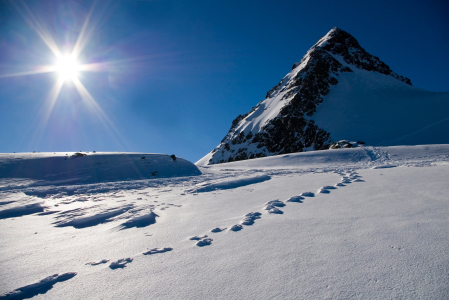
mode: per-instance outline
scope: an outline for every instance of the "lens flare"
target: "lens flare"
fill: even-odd
[[[53,73],[57,74],[58,78],[51,89],[47,98],[40,109],[41,122],[36,129],[34,145],[42,138],[45,129],[63,88],[64,84],[71,84],[79,94],[84,103],[84,106],[91,115],[99,120],[117,145],[124,146],[124,138],[118,131],[101,107],[80,80],[84,72],[107,72],[108,68],[115,63],[123,63],[123,61],[115,61],[88,63],[81,63],[78,59],[85,50],[86,45],[92,40],[92,35],[99,20],[91,18],[95,7],[98,7],[99,1],[94,0],[76,40],[71,52],[63,53],[58,45],[57,41],[51,33],[43,18],[38,15],[36,16],[24,0],[12,1],[12,2],[29,27],[36,32],[54,56],[53,64],[43,65],[36,65],[29,69],[25,70],[14,70],[15,72],[0,74],[0,79],[4,78],[33,75],[47,73]],[[70,43],[67,43],[64,48],[70,49]]]

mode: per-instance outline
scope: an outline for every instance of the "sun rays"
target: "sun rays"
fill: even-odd
[[[55,73],[57,76],[54,84],[50,89],[46,98],[40,110],[39,119],[39,124],[36,128],[37,131],[35,137],[40,136],[44,131],[47,125],[62,92],[66,92],[75,91],[72,89],[64,90],[63,85],[74,86],[85,107],[91,118],[96,118],[117,143],[123,145],[123,140],[120,136],[114,125],[88,90],[81,81],[83,72],[103,72],[107,71],[107,66],[114,62],[96,62],[91,64],[82,62],[83,52],[91,40],[92,34],[95,29],[95,24],[92,24],[91,19],[96,2],[94,2],[84,19],[75,43],[72,46],[71,51],[67,51],[70,45],[65,44],[62,47],[58,45],[58,40],[53,37],[51,31],[42,17],[38,14],[33,13],[32,9],[23,1],[16,1],[14,5],[27,24],[39,37],[50,51],[53,58],[53,64],[36,66],[29,65],[28,70],[19,70],[5,74],[0,74],[0,78],[16,77],[49,73]],[[58,24],[51,24],[57,27]]]

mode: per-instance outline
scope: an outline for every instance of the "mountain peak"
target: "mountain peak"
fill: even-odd
[[[240,115],[234,120],[228,133],[217,147],[201,160],[209,164],[228,162],[287,153],[327,149],[335,142],[331,137],[332,127],[326,128],[321,127],[315,117],[318,107],[325,101],[332,90],[338,89],[337,85],[342,80],[341,89],[351,93],[350,81],[360,78],[368,78],[374,80],[383,80],[393,85],[411,84],[410,80],[393,72],[388,66],[377,57],[370,54],[364,50],[353,36],[341,29],[334,27],[314,45],[309,49],[300,62],[294,64],[292,70],[275,86],[267,93],[265,98],[250,111],[244,115]],[[363,135],[359,137],[363,141]]]
[[[323,46],[323,44],[328,42],[330,40],[335,39],[335,37],[338,37],[342,35],[346,35],[346,33],[349,37],[353,37],[350,34],[342,30],[337,27],[333,27],[330,31],[315,44],[315,46],[319,46],[319,47]]]
[[[309,55],[317,51],[325,51],[339,60],[343,60],[347,64],[354,67],[391,76],[398,80],[412,86],[410,79],[399,75],[392,71],[389,66],[383,62],[376,56],[371,55],[362,48],[356,39],[349,33],[337,27],[334,27],[311,48],[304,57],[302,61],[293,65],[294,69]]]

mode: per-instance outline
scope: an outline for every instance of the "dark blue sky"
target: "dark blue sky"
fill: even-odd
[[[25,1],[26,5],[0,0],[0,77],[0,125],[0,152],[49,151],[119,151],[172,153],[195,162],[217,145],[229,130],[232,120],[239,114],[245,113],[263,99],[267,91],[278,82],[318,39],[336,26],[352,34],[368,52],[380,58],[399,74],[410,78],[414,86],[434,91],[449,91],[449,17],[449,3],[445,1],[196,1]],[[81,72],[79,79],[103,112],[103,116],[79,95],[74,85],[66,81],[51,111],[46,101],[58,75],[51,73],[9,77],[5,75],[31,70],[37,65],[55,64],[55,57],[29,23],[42,25],[62,52],[71,52],[90,10],[91,17],[86,29],[86,44],[78,60],[85,64],[98,63],[101,67],[99,72]],[[111,123],[105,123],[105,115]]]

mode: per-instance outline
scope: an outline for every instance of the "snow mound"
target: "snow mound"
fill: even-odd
[[[158,178],[189,176],[200,175],[201,173],[195,165],[185,159],[179,158],[175,161],[168,155],[162,154],[112,153],[89,153],[81,155],[66,155],[66,153],[20,153],[16,154],[0,154],[0,179],[4,178],[29,179],[34,180],[34,184],[42,185],[47,184],[59,185],[64,184],[87,184],[91,183]]]

